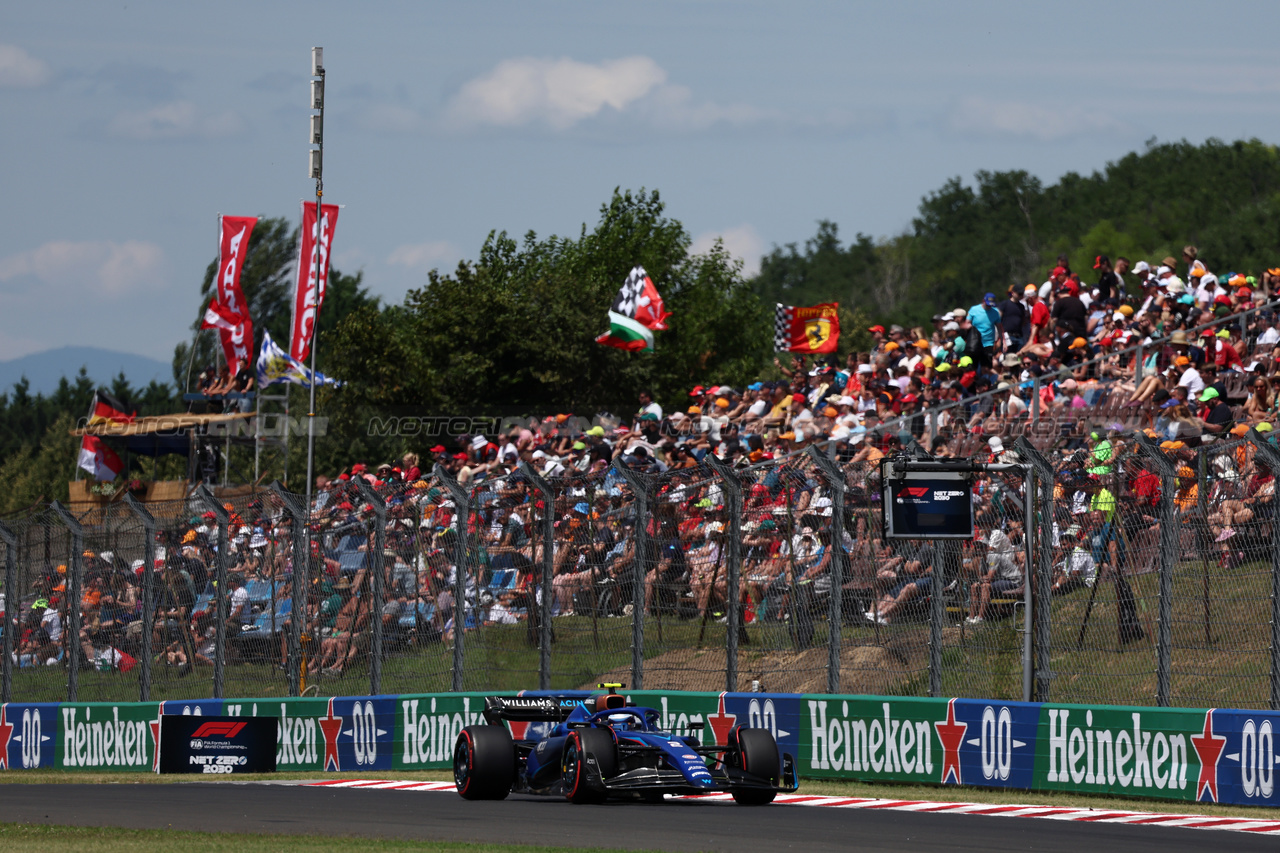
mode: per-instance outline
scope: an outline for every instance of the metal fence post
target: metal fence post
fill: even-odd
[[[387,518],[386,502],[366,480],[357,477],[356,482],[363,497],[373,507],[376,525],[374,533],[373,553],[369,562],[372,633],[370,667],[370,695],[381,694],[381,678],[383,647],[382,609],[384,605],[384,589],[386,570],[384,549]]]
[[[227,575],[228,528],[230,520],[230,514],[218,501],[205,483],[201,483],[197,490],[197,494],[206,504],[214,514],[218,526],[214,604],[215,608],[215,649],[213,692],[212,699],[222,699],[224,694],[227,602],[226,597]]]
[[[742,483],[734,469],[713,454],[709,452],[704,459],[721,480],[726,501],[725,505],[728,518],[727,538],[726,635],[726,692],[737,691],[740,618],[741,522],[743,510],[743,494]]]
[[[1277,520],[1273,515],[1271,538],[1271,611],[1270,622],[1271,626],[1270,649],[1270,709],[1280,711],[1280,534],[1275,528]],[[1248,440],[1255,446],[1258,455],[1275,476],[1280,477],[1280,450],[1270,444],[1255,430],[1251,428],[1247,435]]]
[[[76,702],[78,694],[78,676],[81,652],[79,637],[81,626],[80,610],[83,551],[83,527],[67,508],[58,501],[53,501],[50,506],[70,531],[72,543],[68,564],[67,594],[69,623],[66,628],[68,668],[67,702]]]
[[[1024,436],[1014,441],[1014,447],[1022,457],[1028,461],[1034,472],[1032,483],[1039,491],[1039,512],[1030,514],[1027,519],[1027,538],[1039,535],[1039,543],[1035,550],[1035,567],[1028,562],[1026,581],[1030,582],[1033,570],[1036,584],[1034,603],[1035,657],[1035,701],[1048,702],[1052,677],[1051,666],[1052,580],[1053,529],[1055,524],[1054,505],[1054,472],[1051,464]]]
[[[143,599],[140,664],[139,701],[146,702],[150,700],[152,672],[152,637],[154,622],[155,547],[156,523],[154,516],[133,495],[126,492],[124,496],[124,502],[143,524],[144,530],[142,595]]]
[[[4,544],[6,552],[4,581],[5,599],[3,634],[3,660],[0,666],[0,705],[12,701],[12,672],[15,632],[20,597],[16,595],[17,581],[16,573],[17,539],[11,529],[0,522],[0,540]]]
[[[932,584],[934,588],[931,598],[929,644],[929,696],[939,698],[942,694],[942,662],[943,628],[946,616],[945,603],[942,592],[947,582],[946,578],[952,574],[949,570],[955,557],[954,541],[944,539],[939,543],[941,554],[935,566]]]
[[[280,500],[286,512],[290,516],[292,540],[290,630],[288,634],[288,664],[289,696],[297,697],[302,689],[301,679],[302,663],[302,636],[306,629],[308,597],[308,572],[309,556],[306,552],[307,540],[303,529],[307,513],[304,505],[277,480],[269,486]]]
[[[632,470],[619,458],[613,464],[627,482],[632,491],[636,505],[635,550],[633,578],[632,630],[632,690],[643,690],[643,667],[646,569],[649,564],[649,537],[648,533],[649,509],[649,488],[642,475]]]
[[[1038,432],[1041,410],[1040,377],[1036,376],[1032,381],[1033,398],[1031,406],[1031,422],[1034,431]]]
[[[551,628],[552,588],[554,565],[554,493],[549,483],[526,462],[521,461],[518,468],[541,495],[543,503],[542,526],[542,559],[540,577],[541,600],[538,604],[539,612],[539,690],[549,690],[551,686],[551,652],[552,632]]]
[[[1024,559],[1023,584],[1024,617],[1022,630],[1023,650],[1023,687],[1022,702],[1032,702],[1034,670],[1032,657],[1033,649],[1033,580],[1037,573],[1035,569],[1035,556],[1036,550],[1030,528],[1034,515],[1034,495],[1036,476],[1033,465],[1026,465],[1024,472],[1024,512],[1023,533],[1025,553]]]
[[[464,639],[466,620],[466,581],[468,552],[469,494],[446,469],[436,463],[433,474],[446,488],[455,502],[454,594],[452,685],[451,690],[460,693],[463,689],[464,664]]]
[[[1172,632],[1172,590],[1173,572],[1180,555],[1180,532],[1177,524],[1175,503],[1173,497],[1176,493],[1176,468],[1153,441],[1140,432],[1134,435],[1141,450],[1157,470],[1161,483],[1160,552],[1156,674],[1157,678],[1156,704],[1164,708],[1170,705],[1171,688],[1170,683]]]
[[[828,616],[828,646],[827,693],[834,694],[840,692],[840,656],[842,649],[842,609],[843,587],[847,557],[843,544],[845,495],[847,483],[844,473],[829,456],[814,447],[810,447],[809,453],[831,492],[831,558],[829,562],[830,584],[830,594]],[[934,598],[941,602],[941,586],[935,589]],[[934,583],[939,584],[936,577]]]

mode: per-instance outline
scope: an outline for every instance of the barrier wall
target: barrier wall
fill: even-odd
[[[1280,713],[1221,709],[1208,710],[835,695],[634,691],[627,695],[638,704],[659,709],[665,728],[682,728],[695,721],[705,724],[704,740],[724,743],[731,727],[741,724],[770,728],[783,750],[796,756],[802,777],[1070,791],[1265,806],[1280,805],[1275,779],[1280,757],[1276,744]],[[158,764],[159,718],[164,714],[279,716],[277,769],[349,772],[449,768],[453,743],[463,726],[479,723],[485,693],[450,693],[355,697],[254,700],[200,700],[151,703],[57,703],[0,705],[0,769],[46,768],[154,772]],[[540,724],[515,724],[515,735],[537,735]]]

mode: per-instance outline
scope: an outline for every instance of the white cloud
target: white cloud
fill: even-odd
[[[156,244],[140,241],[113,242],[107,241],[51,241],[31,250],[0,259],[0,283],[33,279],[53,291],[47,295],[82,298],[98,296],[117,297],[143,291],[156,290],[164,284],[165,261],[163,251]]]
[[[140,111],[126,111],[117,114],[107,125],[107,133],[114,137],[137,140],[183,139],[188,138],[219,138],[234,135],[243,130],[243,123],[238,115],[230,111],[207,115],[199,113],[192,102],[179,100]]]
[[[635,56],[596,64],[584,63],[568,59],[517,58],[503,61],[492,71],[465,84],[449,105],[449,112],[454,121],[462,125],[484,124],[513,127],[542,121],[556,130],[563,130],[582,120],[596,115],[606,108],[621,111],[665,82],[667,73],[649,57]]]
[[[0,44],[0,88],[30,88],[42,85],[50,79],[50,69],[46,63],[32,56],[16,45]]]
[[[387,263],[408,269],[425,271],[445,265],[452,266],[461,256],[460,250],[448,241],[431,241],[422,243],[402,245],[393,250],[387,258]]]
[[[709,251],[717,239],[721,240],[728,253],[733,257],[743,259],[743,275],[748,278],[756,275],[759,271],[764,249],[764,242],[754,227],[748,223],[733,227],[705,232],[693,240],[690,250],[692,254],[701,254]]]
[[[1104,113],[1069,107],[1049,106],[1011,101],[993,101],[976,97],[970,97],[963,100],[950,116],[950,129],[961,133],[985,136],[1013,136],[1028,137],[1044,141],[1051,141],[1102,130],[1123,131],[1127,129],[1123,123]]]

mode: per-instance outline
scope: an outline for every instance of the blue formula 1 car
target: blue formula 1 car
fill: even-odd
[[[738,726],[731,730],[725,745],[703,746],[695,733],[702,724],[693,725],[688,735],[660,730],[661,715],[657,710],[635,706],[614,690],[622,685],[606,684],[609,693],[590,696],[546,696],[486,697],[483,715],[488,725],[469,726],[458,735],[453,756],[455,784],[464,799],[504,799],[510,792],[564,796],[573,803],[596,803],[613,798],[660,802],[665,794],[731,793],[737,804],[762,805],[772,802],[778,792],[794,792],[798,786],[794,756],[781,754],[770,730]],[[542,723],[538,737],[513,738],[505,723],[526,724],[515,729],[527,733],[531,723]]]

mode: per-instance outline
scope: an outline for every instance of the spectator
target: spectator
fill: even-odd
[[[985,619],[986,613],[993,596],[1013,595],[1022,590],[1022,572],[1015,560],[1013,546],[1007,535],[1002,530],[992,529],[987,542],[986,569],[978,582],[973,583],[971,587],[969,615],[965,621],[971,625],[981,624]]]
[[[1008,352],[1019,352],[1026,343],[1030,321],[1028,307],[1022,300],[1022,289],[1011,285],[1007,292],[1007,298],[995,307],[1000,316],[1000,322]]]

